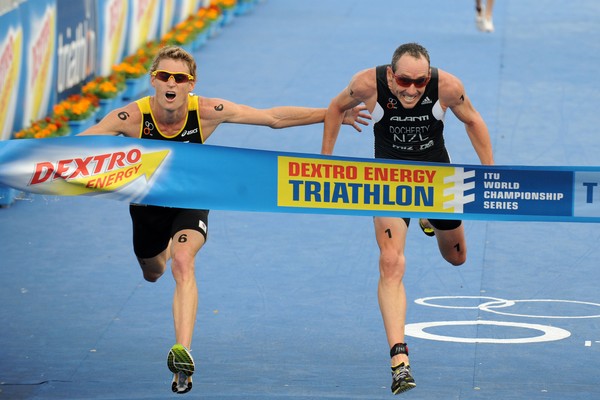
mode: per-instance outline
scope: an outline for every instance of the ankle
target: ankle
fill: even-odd
[[[409,360],[407,356],[402,356],[398,355],[400,356],[396,356],[391,359],[391,366],[392,370],[396,369],[401,366],[406,366],[410,365]]]
[[[409,354],[408,347],[406,343],[396,343],[390,350],[390,354],[392,367],[396,367],[403,363],[406,365],[409,365],[409,360],[408,356]]]

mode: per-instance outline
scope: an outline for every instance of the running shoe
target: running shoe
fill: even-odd
[[[167,365],[170,371],[176,374],[181,372],[187,376],[193,375],[195,367],[193,359],[189,351],[182,344],[176,344],[170,349],[167,360]]]
[[[402,363],[397,366],[392,368],[392,381],[391,390],[394,395],[402,393],[407,391],[416,387],[416,384],[411,374],[409,365],[405,365],[405,363]]]
[[[482,32],[485,31],[485,19],[482,13],[483,12],[478,12],[477,11],[475,20],[477,29]]]
[[[424,219],[419,219],[419,225],[425,235],[432,237],[435,236],[435,233],[434,229],[429,227],[425,226]]]
[[[179,372],[174,374],[172,384],[172,388],[171,386],[173,392],[179,394],[183,394],[191,391],[193,385],[192,382],[192,377],[187,375],[183,372]]]
[[[490,32],[490,33],[494,31],[494,26],[493,21],[491,17],[489,18],[484,17],[482,13],[477,13],[475,18],[476,24],[477,29],[482,32]]]
[[[487,32],[491,32],[490,33],[494,31],[494,27],[493,20],[490,18],[485,18],[483,24],[483,31]]]

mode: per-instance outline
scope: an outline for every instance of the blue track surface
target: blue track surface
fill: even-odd
[[[247,16],[237,18],[198,54],[200,80],[196,92],[264,108],[282,104],[325,107],[357,70],[388,62],[397,44],[416,40],[429,48],[433,64],[461,77],[475,106],[489,123],[498,165],[599,165],[600,88],[600,4],[595,0],[565,1],[497,1],[494,15],[496,33],[485,34],[475,31],[473,2],[438,0],[423,2],[336,0],[267,0]],[[197,365],[193,390],[186,398],[223,399],[391,399],[388,350],[376,298],[378,253],[370,217],[225,212],[213,211],[210,222],[210,239],[197,260],[200,300],[193,352]],[[433,241],[412,226],[407,241],[408,324],[425,323],[424,331],[442,340],[423,338],[414,325],[409,325],[412,366],[418,387],[400,397],[415,399],[599,399],[598,374],[600,370],[600,234],[595,224],[490,222],[466,221],[470,260],[458,269],[443,262]],[[0,399],[157,399],[173,397],[165,358],[174,338],[170,305],[174,284],[168,273],[156,284],[144,282],[131,249],[131,233],[127,205],[109,200],[28,196],[0,212]],[[321,127],[306,127],[277,131],[259,127],[222,126],[209,143],[230,146],[312,153],[320,151]],[[448,112],[446,137],[454,162],[478,163],[461,124]],[[360,136],[345,127],[336,146],[336,154],[369,158],[373,152],[370,129]]]

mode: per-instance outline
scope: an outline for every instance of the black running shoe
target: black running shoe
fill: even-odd
[[[402,363],[397,366],[392,368],[392,374],[393,382],[392,380],[391,390],[394,395],[402,393],[407,391],[416,387],[416,384],[411,374],[410,370],[410,366]]]

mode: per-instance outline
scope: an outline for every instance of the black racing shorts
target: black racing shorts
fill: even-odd
[[[462,221],[460,220],[427,219],[430,224],[437,229],[442,230],[451,230],[457,228],[461,225]],[[415,159],[414,161],[423,161],[445,163],[450,163],[450,158],[448,153],[444,146],[433,154],[429,154],[427,159],[419,160]],[[410,218],[403,218],[408,228],[410,222]]]
[[[433,219],[427,219],[432,226],[439,230],[451,230],[457,228],[461,225],[462,221],[460,220],[455,220]],[[408,228],[410,224],[410,218],[403,218]]]
[[[157,255],[166,249],[172,237],[178,232],[185,229],[195,230],[199,232],[207,239],[208,229],[208,218],[209,210],[187,209],[145,205],[130,204],[130,213],[132,221],[133,231],[133,242],[134,252],[138,258],[150,258]]]

